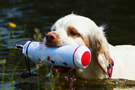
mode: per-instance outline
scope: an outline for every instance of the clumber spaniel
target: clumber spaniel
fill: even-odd
[[[83,69],[76,69],[76,75],[82,78],[89,79],[101,79],[110,77],[115,78],[121,78],[126,79],[135,80],[135,54],[135,47],[133,46],[128,45],[120,46],[113,46],[108,43],[103,30],[105,28],[103,27],[99,27],[90,19],[89,18],[73,14],[71,14],[57,20],[55,24],[52,26],[51,31],[52,32],[47,33],[45,38],[44,39],[44,43],[48,46],[52,46],[50,47],[57,46],[61,46],[66,44],[77,45],[84,45],[88,47],[91,50],[92,56],[91,62],[87,68],[82,70]],[[54,66],[55,67],[51,70],[55,71],[57,68],[59,72],[64,72],[68,71],[69,68]],[[114,67],[113,65],[114,63]]]

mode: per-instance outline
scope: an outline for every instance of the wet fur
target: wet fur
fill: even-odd
[[[48,33],[54,33],[56,34],[58,38],[55,39],[54,42],[45,45],[50,46],[61,46],[66,44],[77,45],[84,45],[88,47],[91,51],[92,55],[91,63],[89,65],[86,69],[76,69],[76,75],[82,78],[89,79],[99,79],[108,78],[108,70],[107,68],[108,66],[111,62],[111,57],[114,61],[114,68],[112,76],[114,78],[123,78],[133,80],[135,80],[135,72],[134,68],[135,62],[135,55],[132,53],[135,53],[135,46],[125,45],[127,46],[113,46],[108,43],[103,30],[104,30],[104,27],[99,27],[90,19],[86,17],[73,14],[71,14],[57,20],[52,27],[50,32]],[[46,42],[46,38],[44,38],[44,43]],[[128,59],[130,59],[133,61],[128,61]],[[128,54],[127,52],[128,50]]]
[[[109,52],[108,43],[105,37],[103,30],[101,30],[102,28],[97,26],[93,21],[88,18],[73,14],[71,14],[62,18],[57,21],[56,22],[52,27],[51,32],[57,34],[58,38],[54,41],[59,41],[54,43],[55,46],[59,46],[67,44],[76,45],[84,45],[91,49],[92,55],[92,59],[90,65],[85,69],[84,70],[80,69],[76,70],[78,76],[87,79],[100,79],[106,77],[107,71],[107,66],[109,63],[110,57]],[[54,44],[52,43],[53,44],[49,46],[51,46]],[[72,34],[73,31],[73,36]],[[45,39],[44,42],[46,41]]]

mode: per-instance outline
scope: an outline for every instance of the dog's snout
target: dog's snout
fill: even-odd
[[[57,38],[56,34],[51,32],[50,32],[46,34],[46,38],[47,42],[51,42]]]

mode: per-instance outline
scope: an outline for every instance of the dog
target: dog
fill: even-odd
[[[73,45],[83,45],[88,47],[91,51],[92,56],[91,61],[91,62],[86,69],[76,69],[76,75],[81,78],[88,79],[96,79],[111,78],[109,77],[116,79],[124,79],[135,80],[135,69],[134,71],[135,65],[135,46],[128,45],[114,46],[109,44],[105,36],[104,29],[104,27],[102,26],[98,27],[95,23],[95,22],[90,19],[86,17],[74,14],[69,14],[57,20],[51,28],[51,31],[47,33],[45,37],[43,42],[44,42],[46,46],[52,47],[56,47],[61,46],[68,44]],[[71,70],[70,68],[66,68],[57,66],[52,67],[52,71],[56,71],[57,70],[60,72],[66,72]]]

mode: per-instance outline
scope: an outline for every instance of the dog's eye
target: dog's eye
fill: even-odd
[[[56,31],[56,29],[52,29],[52,31]]]
[[[71,36],[72,35],[75,35],[78,34],[72,31],[70,31]]]
[[[81,35],[78,31],[77,29],[76,29],[72,26],[68,26],[67,31],[68,36],[76,38],[74,37],[81,37]]]
[[[56,31],[56,28],[52,28],[51,32],[52,31]]]
[[[70,34],[74,36],[77,35],[75,36],[80,36],[80,34],[75,32],[71,30],[70,33]]]

